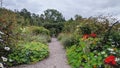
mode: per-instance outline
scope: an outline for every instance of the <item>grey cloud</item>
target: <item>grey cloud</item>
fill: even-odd
[[[108,13],[119,18],[120,18],[120,13],[119,15],[120,10],[119,5],[120,7],[120,0],[4,0],[4,5],[8,5],[4,7],[6,7],[12,9],[19,9],[19,10],[23,8],[27,8],[29,11],[39,14],[43,13],[43,11],[50,8],[55,9],[56,9],[61,12],[63,13],[63,14],[67,19],[71,17],[74,17],[75,14],[79,14],[83,16],[84,17],[88,17],[98,15],[104,14],[108,14]]]

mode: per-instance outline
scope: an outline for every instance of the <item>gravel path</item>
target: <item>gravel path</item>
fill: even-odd
[[[52,40],[50,44],[49,42],[50,56],[48,58],[42,61],[32,65],[23,65],[15,67],[11,67],[14,68],[69,68],[71,67],[67,64],[67,60],[65,54],[66,56],[65,51],[63,47],[60,43],[61,42],[58,42],[56,38],[52,38]]]

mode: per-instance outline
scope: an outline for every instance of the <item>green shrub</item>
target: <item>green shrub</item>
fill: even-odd
[[[14,51],[9,55],[9,59],[13,60],[9,63],[9,65],[13,65],[24,64],[37,62],[43,59],[48,56],[49,52],[48,51],[48,46],[38,42],[29,42],[31,43],[21,44],[19,46],[18,45],[16,49],[14,49]]]
[[[50,40],[50,34],[49,30],[45,29],[44,27],[30,26],[28,27],[26,27],[22,29],[21,28],[22,32],[21,34],[23,39],[22,38],[22,42],[24,39],[25,42],[29,42],[34,41],[43,43],[47,44],[45,43],[50,42],[51,38]]]
[[[115,45],[115,47],[119,47],[120,49],[120,32],[116,32],[118,31],[114,32],[114,30],[110,35],[109,40],[110,38],[109,42],[113,45]]]
[[[44,27],[49,30],[50,30],[51,34],[50,32],[51,37],[54,33],[55,36],[59,36],[57,35],[62,31],[63,27],[64,27],[63,22],[59,22],[61,23],[44,23],[42,24],[43,26]]]
[[[62,34],[60,35],[59,35],[58,39],[60,40],[65,47],[67,47],[71,46],[75,44],[77,45],[79,42],[79,38],[78,40],[79,36],[74,34],[72,35],[73,34],[68,35],[70,34]]]
[[[72,67],[73,68],[80,68],[80,66],[84,67],[85,68],[93,68],[94,66],[98,66],[102,65],[103,61],[103,59],[106,57],[104,55],[100,53],[96,50],[95,52],[91,52],[90,49],[91,47],[95,47],[96,46],[92,44],[96,44],[94,41],[98,40],[96,39],[89,39],[84,42],[83,40],[82,42],[82,38],[79,45],[80,46],[77,46],[75,45],[68,48],[67,49],[67,54],[68,62]]]
[[[43,27],[34,26],[30,26],[25,28],[25,33],[30,34],[41,35],[39,34],[46,35],[50,35],[50,34],[49,30],[48,30]]]
[[[46,43],[51,41],[50,36],[42,35],[38,35],[36,36],[32,36],[30,39],[30,41],[34,41],[39,42],[46,44]]]

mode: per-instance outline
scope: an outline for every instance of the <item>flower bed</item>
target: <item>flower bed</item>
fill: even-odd
[[[97,35],[94,33],[90,34],[89,35],[87,34],[83,35],[82,39],[81,37],[80,40],[79,45],[74,45],[71,47],[67,48],[67,54],[68,62],[72,67],[73,68],[79,68],[81,66],[85,68],[105,68],[103,67],[107,68],[109,67],[112,68],[119,67],[120,61],[120,54],[119,56],[120,52],[120,48],[118,48],[114,46],[113,47],[108,45],[102,46],[103,45],[99,45],[100,41],[100,38],[97,38]]]

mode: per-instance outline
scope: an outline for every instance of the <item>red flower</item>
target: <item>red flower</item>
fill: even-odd
[[[83,37],[83,39],[85,39],[89,38],[89,35],[88,34],[84,34]]]
[[[109,57],[105,58],[104,62],[107,64],[114,65],[116,65],[115,56],[111,55],[112,56],[107,56]]]
[[[94,38],[97,36],[95,33],[91,33],[90,36]]]

